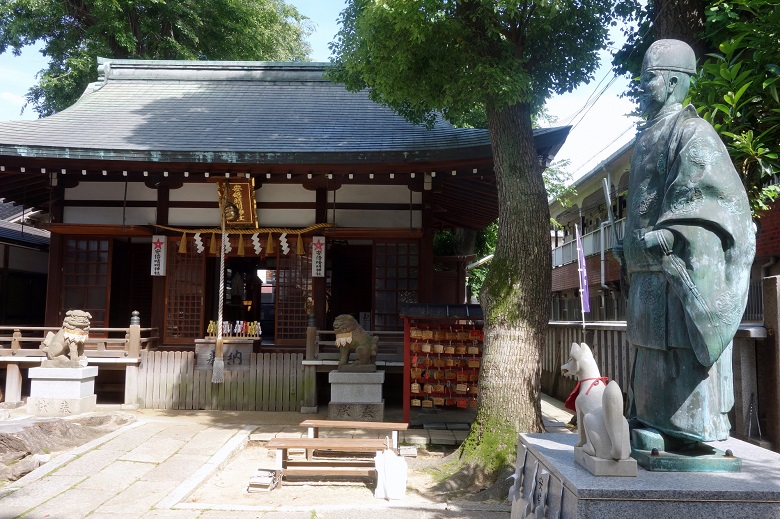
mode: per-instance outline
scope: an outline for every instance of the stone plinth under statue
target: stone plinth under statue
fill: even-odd
[[[95,411],[96,403],[96,397],[94,389],[94,382],[99,370],[96,366],[75,368],[58,368],[40,367],[30,368],[28,374],[31,384],[31,394],[27,401],[27,408],[29,413],[38,416],[68,416]]]
[[[541,517],[566,519],[583,518],[611,518],[654,519],[670,517],[684,517],[692,519],[715,519],[780,517],[780,479],[774,476],[774,467],[780,466],[780,454],[733,438],[711,444],[722,450],[730,449],[742,459],[742,471],[713,474],[705,472],[655,472],[639,468],[636,477],[596,477],[575,462],[573,448],[578,435],[564,433],[520,434],[516,470],[517,488],[510,489],[509,499],[512,504],[511,518]]]
[[[385,376],[385,371],[377,371],[369,373],[353,372],[344,372],[337,370],[329,372],[329,380],[331,387],[331,400],[328,407],[328,418],[332,420],[383,421],[384,417],[384,401],[382,397],[382,388]]]

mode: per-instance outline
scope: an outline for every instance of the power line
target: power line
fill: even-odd
[[[635,128],[635,126],[633,123],[629,126],[619,135],[608,144],[602,148],[602,149],[595,153],[578,167],[572,174],[572,178],[577,178],[577,173],[586,165],[591,161],[610,147],[627,133]]]

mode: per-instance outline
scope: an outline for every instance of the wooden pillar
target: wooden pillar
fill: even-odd
[[[62,234],[51,233],[49,247],[47,289],[45,316],[45,326],[53,327],[61,325],[64,316],[61,315],[62,283],[63,245],[65,239]]]
[[[312,296],[314,300],[315,326],[320,329],[325,329],[326,325],[326,278],[322,277],[312,278]],[[318,188],[316,191],[315,214],[315,224],[327,223],[327,202],[328,190],[324,188]]]
[[[161,343],[164,338],[164,329],[165,321],[164,317],[166,312],[165,304],[166,296],[166,276],[154,276],[152,282],[152,298],[150,322],[152,328],[157,328],[160,332]],[[157,187],[157,219],[156,223],[159,225],[168,225],[169,221],[170,193],[170,187],[164,184],[162,184]],[[175,251],[169,251],[169,255],[175,253]]]
[[[318,355],[316,340],[316,329],[324,329],[326,325],[326,279],[322,277],[312,277],[312,294],[314,305],[314,319],[309,321],[307,328],[306,343],[306,360],[315,360]],[[303,404],[300,409],[302,414],[317,413],[318,409],[317,374],[315,365],[304,365],[303,396]],[[327,212],[328,188],[316,188],[315,193],[315,223],[327,223]]]
[[[5,294],[0,299],[0,323],[5,323],[7,314],[8,302],[8,293],[7,289],[8,285],[10,250],[10,245],[6,244],[0,244],[0,250],[2,250],[2,269],[0,272],[0,287],[3,287]]]
[[[433,249],[434,230],[432,226],[432,207],[431,203],[432,193],[429,189],[422,192],[422,221],[423,235],[420,242],[420,266],[419,270],[420,276],[418,283],[419,288],[418,297],[418,303],[433,303],[432,297]]]
[[[404,422],[409,423],[410,419],[411,393],[411,378],[410,333],[411,327],[409,318],[405,317],[403,319],[404,324],[403,369],[403,395],[402,414]]]
[[[780,354],[779,350],[780,318],[780,276],[763,277],[764,325],[769,335],[764,341],[763,347],[759,346],[756,351],[756,364],[762,371],[756,374],[761,381],[757,387],[762,388],[757,396],[759,408],[766,415],[766,436],[771,443],[773,450],[780,451]]]

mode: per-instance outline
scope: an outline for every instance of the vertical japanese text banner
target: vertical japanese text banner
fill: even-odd
[[[152,238],[151,274],[153,276],[166,276],[166,250],[167,237],[163,235],[154,235]]]
[[[314,236],[312,239],[312,277],[325,277],[325,236]]]
[[[588,281],[586,267],[586,263],[584,254],[584,250],[579,229],[575,224],[576,243],[578,255],[578,263],[579,279],[581,303],[582,312],[586,313],[590,312],[590,302]]]

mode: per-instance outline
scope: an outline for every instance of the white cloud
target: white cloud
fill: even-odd
[[[36,114],[28,106],[22,115],[22,108],[26,104],[26,99],[22,96],[14,92],[4,91],[0,91],[0,121],[24,119],[32,119],[36,118]]]

